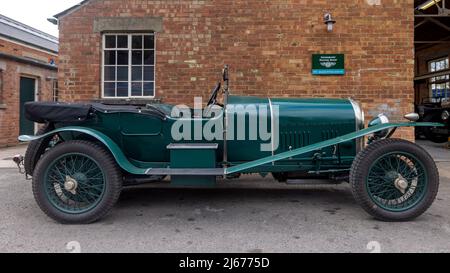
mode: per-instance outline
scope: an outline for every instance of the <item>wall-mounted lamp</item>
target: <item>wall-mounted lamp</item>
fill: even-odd
[[[332,15],[330,13],[326,13],[324,16],[324,22],[327,26],[327,30],[328,32],[332,32],[333,30],[334,25],[336,22],[337,21],[333,20]]]

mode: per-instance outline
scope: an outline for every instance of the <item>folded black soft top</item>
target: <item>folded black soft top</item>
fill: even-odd
[[[30,120],[39,123],[45,123],[49,122],[58,123],[71,123],[84,121],[97,111],[104,113],[109,113],[126,112],[148,114],[157,116],[164,120],[166,116],[164,112],[157,108],[149,106],[142,108],[141,106],[129,105],[110,105],[99,103],[73,103],[51,102],[27,102],[25,105],[25,117]]]
[[[70,122],[83,121],[87,119],[90,112],[92,108],[91,104],[68,103],[48,102],[26,102],[25,105],[25,117],[30,120],[38,123],[55,122],[62,122],[60,123]]]

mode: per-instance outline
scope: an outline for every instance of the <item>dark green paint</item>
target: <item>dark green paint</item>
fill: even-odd
[[[206,149],[202,148],[196,148],[194,145],[190,148],[182,148],[170,149],[170,159],[171,157],[170,167],[173,169],[204,169],[211,168],[211,169],[216,167],[216,148],[210,148]],[[172,176],[171,181],[172,185],[179,186],[202,186],[211,187],[215,186],[216,180],[216,176]]]
[[[224,174],[259,172],[281,172],[294,171],[317,172],[326,171],[330,169],[349,169],[357,152],[357,140],[366,135],[386,129],[407,126],[441,126],[434,123],[396,123],[382,124],[362,130],[356,119],[353,107],[349,100],[341,99],[297,99],[285,98],[273,99],[250,97],[230,96],[229,101],[230,106],[241,104],[245,105],[254,104],[279,108],[279,125],[280,129],[279,146],[274,152],[260,150],[262,140],[227,140],[228,148],[228,162],[223,162],[223,140],[209,141],[204,139],[185,141],[178,141],[184,143],[218,143],[218,148],[215,152],[215,160],[209,160],[208,168],[222,168],[225,163],[228,167]],[[170,116],[171,106],[163,104],[153,105],[162,111],[168,116],[164,119],[144,114],[130,113],[108,113],[96,112],[94,117],[76,126],[64,127],[56,123],[57,130],[38,137],[21,136],[20,141],[29,141],[57,133],[65,140],[78,139],[96,139],[103,143],[111,152],[121,168],[130,173],[144,175],[149,168],[161,169],[171,167],[171,153],[166,147],[170,144],[179,142],[172,139],[171,133],[172,125],[178,120]],[[189,121],[193,124],[197,122],[204,124],[210,120],[209,118],[197,118]],[[268,112],[264,118],[272,122],[272,116]],[[216,119],[224,119],[223,111]],[[199,156],[193,154],[187,157],[198,158]],[[251,118],[249,113],[245,118]],[[183,160],[177,160],[176,165]],[[191,169],[196,166],[186,166]]]
[[[32,135],[35,131],[34,126],[34,122],[28,120],[25,116],[25,111],[24,104],[27,102],[35,101],[36,89],[35,91],[36,85],[35,79],[23,77],[21,77],[20,80],[20,135]]]

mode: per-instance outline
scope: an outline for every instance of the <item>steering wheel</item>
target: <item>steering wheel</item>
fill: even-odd
[[[215,86],[213,90],[210,98],[207,105],[208,106],[216,104],[217,100],[218,93],[221,87],[221,83],[219,81],[216,86]]]

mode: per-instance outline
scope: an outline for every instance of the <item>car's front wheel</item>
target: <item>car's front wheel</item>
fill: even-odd
[[[423,148],[413,143],[398,139],[383,139],[371,144],[358,154],[352,165],[350,176],[350,181],[353,194],[357,202],[370,214],[379,220],[390,221],[405,221],[413,219],[424,213],[432,204],[437,194],[439,186],[439,174],[433,159]]]
[[[35,170],[32,183],[34,196],[40,208],[50,217],[61,223],[70,224],[84,224],[91,223],[105,216],[112,208],[120,196],[122,185],[122,174],[114,159],[109,152],[99,145],[85,141],[68,141],[49,150],[39,161]]]

